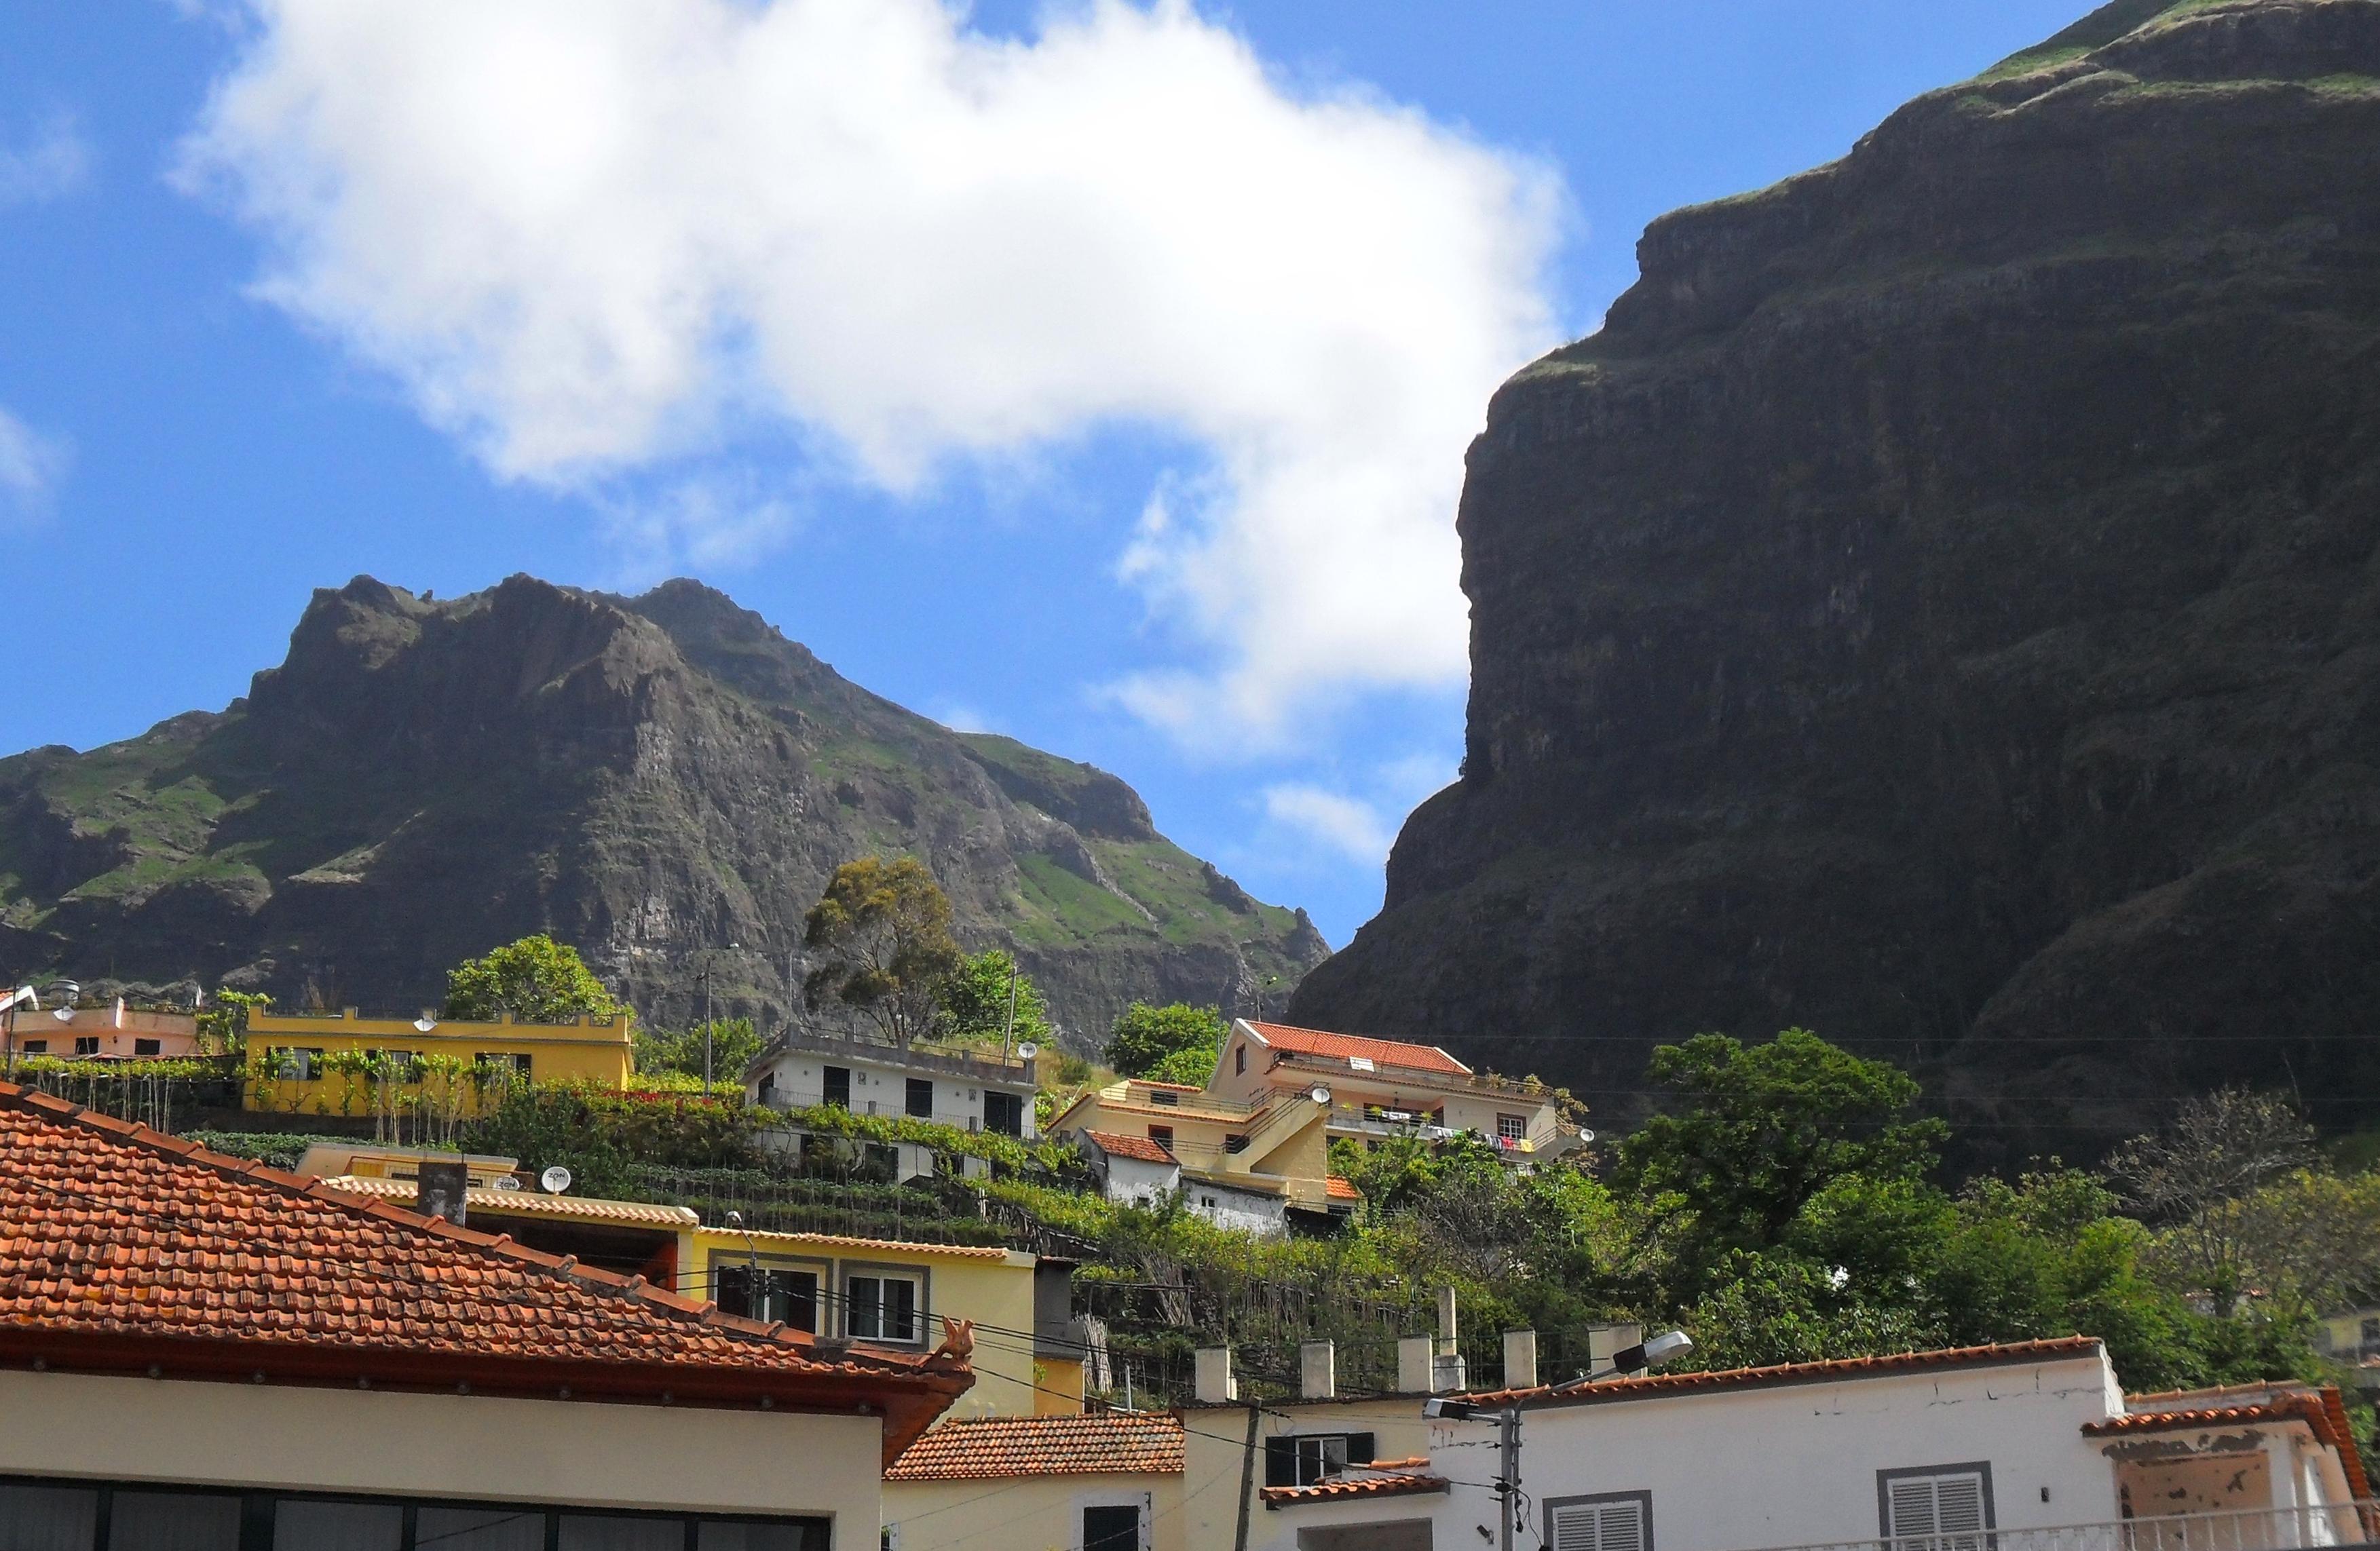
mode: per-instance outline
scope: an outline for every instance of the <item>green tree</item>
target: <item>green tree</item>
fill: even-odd
[[[197,1032],[200,1048],[212,1053],[227,1054],[244,1052],[248,1017],[251,1011],[270,1008],[273,1000],[269,995],[221,988],[215,994],[213,1006],[201,1010],[197,1016]]]
[[[699,1079],[704,1073],[705,1025],[698,1022],[681,1030],[638,1029],[633,1037],[636,1072],[648,1075],[673,1072]],[[746,1069],[759,1053],[763,1041],[750,1018],[716,1019],[709,1025],[713,1085],[739,1088]]]
[[[892,1042],[904,1048],[931,1027],[945,981],[960,967],[961,955],[950,933],[951,904],[945,893],[922,862],[905,856],[888,862],[880,857],[864,858],[840,866],[805,923],[805,945],[821,960],[804,979],[805,1002],[813,1012],[830,998],[866,1015]]]
[[[1160,1007],[1135,1000],[1116,1019],[1104,1052],[1106,1060],[1119,1074],[1165,1081],[1203,1083],[1210,1076],[1227,1025],[1219,1009],[1177,1002]],[[1169,1074],[1158,1074],[1161,1065]]]
[[[1918,1084],[1888,1062],[1859,1059],[1804,1029],[1784,1030],[1769,1043],[1746,1047],[1730,1036],[1710,1033],[1656,1049],[1649,1076],[1673,1097],[1677,1111],[1656,1116],[1622,1143],[1612,1186],[1622,1197],[1633,1197],[1673,1265],[1671,1288],[1688,1298],[1718,1272],[1730,1254],[1772,1246],[1812,1198],[1836,1180],[1862,1175],[1871,1186],[1920,1180],[1933,1169],[1945,1132],[1939,1121],[1903,1119],[1919,1096]]]
[[[1054,1043],[1045,999],[1028,975],[1022,973],[1012,955],[1004,950],[993,949],[965,957],[943,985],[932,1025],[937,1037],[956,1043],[1000,1043],[1009,1033],[1014,986],[1014,1041],[1046,1046]]]
[[[563,1022],[583,1014],[601,1019],[615,1018],[624,1009],[585,964],[575,948],[539,934],[523,938],[456,966],[449,975],[443,1015],[458,1021],[492,1021],[504,1012],[525,1022]]]

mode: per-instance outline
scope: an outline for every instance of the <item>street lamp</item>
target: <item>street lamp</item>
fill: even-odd
[[[1434,1397],[1424,1402],[1423,1412],[1427,1419],[1449,1421],[1493,1420],[1500,1427],[1500,1465],[1496,1486],[1501,1528],[1500,1551],[1512,1551],[1519,1487],[1517,1465],[1521,1411],[1517,1399],[1499,1408],[1458,1398]],[[1549,1387],[1548,1394],[1568,1393],[1602,1379],[1662,1363],[1693,1350],[1694,1342],[1684,1332],[1673,1330],[1612,1354],[1611,1368]]]

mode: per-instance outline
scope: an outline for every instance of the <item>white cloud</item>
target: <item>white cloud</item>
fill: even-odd
[[[1267,818],[1362,864],[1378,865],[1385,862],[1395,836],[1373,804],[1312,784],[1286,783],[1268,787],[1263,794]]]
[[[84,185],[90,175],[93,156],[70,116],[60,115],[46,120],[21,150],[0,146],[0,207],[42,201],[75,192]]]
[[[467,441],[497,475],[582,489],[664,457],[711,455],[743,426],[791,423],[814,466],[898,493],[920,491],[953,459],[1008,460],[1062,446],[1106,422],[1152,425],[1199,451],[1159,492],[1118,574],[1148,594],[1176,661],[1114,692],[1188,737],[1227,721],[1259,737],[1330,691],[1460,682],[1466,639],[1452,518],[1464,447],[1496,383],[1554,337],[1541,275],[1560,223],[1556,177],[1359,90],[1293,92],[1236,37],[1177,0],[1089,0],[1026,42],[978,36],[936,0],[255,0],[256,26],[186,147],[185,179],[217,191],[270,239],[261,293],[401,382],[427,418]]]
[[[55,487],[64,478],[72,461],[70,445],[63,440],[38,433],[4,407],[0,407],[0,511],[12,510],[21,516],[36,516],[47,512]]]
[[[686,478],[652,493],[601,493],[594,501],[618,560],[616,585],[641,586],[692,570],[746,563],[779,546],[796,526],[795,505],[789,498],[765,491],[747,472],[730,471]]]

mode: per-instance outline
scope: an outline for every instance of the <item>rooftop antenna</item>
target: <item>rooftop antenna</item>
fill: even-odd
[[[540,1175],[540,1183],[547,1193],[557,1195],[565,1193],[573,1182],[572,1170],[559,1164],[548,1167]]]

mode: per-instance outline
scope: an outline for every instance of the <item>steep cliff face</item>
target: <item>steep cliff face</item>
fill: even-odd
[[[1909,103],[1837,163],[1761,193],[1663,217],[1640,244],[1642,276],[1596,335],[1528,367],[1500,391],[1472,452],[1461,516],[1475,667],[1463,779],[1412,816],[1393,854],[1385,911],[1299,988],[1293,1019],[1439,1037],[1501,1067],[1571,1080],[1616,1120],[1634,1108],[1648,1044],[1711,1027],[1756,1036],[1793,1023],[1924,1065],[1978,1137],[2010,1157],[2136,1127],[2161,1097],[2229,1079],[2297,1085],[2332,1124],[2380,1111],[2369,1009],[2380,1004],[2380,4],[2371,0],[2124,0],[1982,78]]]
[[[1133,997],[1272,1007],[1327,949],[1302,914],[1260,904],[1158,834],[1139,796],[1114,776],[993,736],[957,734],[862,690],[725,596],[682,580],[628,600],[516,577],[484,594],[433,603],[365,577],[316,597],[293,635],[288,659],[225,713],[178,716],[135,740],[86,753],[48,747],[0,762],[0,963],[102,979],[257,983],[285,997],[403,1007],[435,1000],[448,964],[535,929],[567,939],[653,1017],[684,1018],[706,963],[729,1007],[780,1013],[795,1002],[801,918],[837,864],[875,851],[921,854],[951,892],[965,944],[1014,948],[1076,1041],[1092,1042]]]

